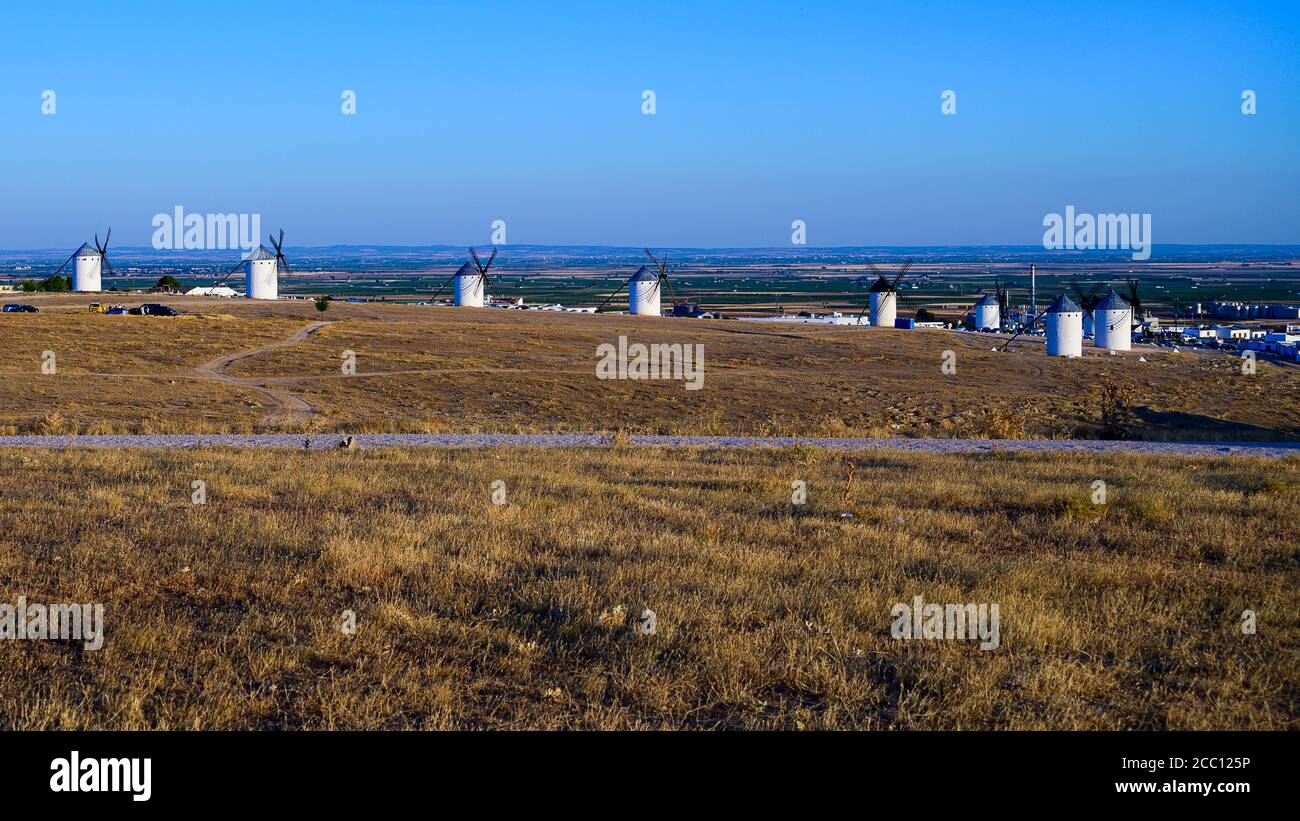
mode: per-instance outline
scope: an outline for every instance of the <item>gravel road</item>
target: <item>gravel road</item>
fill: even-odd
[[[931,453],[964,453],[996,451],[1122,453],[1141,453],[1190,456],[1248,456],[1274,458],[1300,456],[1300,443],[1198,442],[1141,442],[1086,440],[1031,440],[771,437],[719,436],[653,436],[627,436],[630,444],[681,447],[716,447],[725,448],[780,447],[798,444],[842,450],[886,450]],[[0,447],[37,448],[183,448],[208,447],[259,448],[294,448],[329,449],[338,447],[341,434],[266,434],[246,435],[231,434],[157,435],[0,436]],[[355,438],[357,447],[599,447],[611,444],[610,435],[550,434],[357,434]]]

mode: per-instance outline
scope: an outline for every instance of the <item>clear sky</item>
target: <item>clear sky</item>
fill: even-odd
[[[6,3],[0,40],[0,248],[72,247],[112,223],[115,245],[148,245],[155,213],[172,211],[261,213],[265,229],[284,226],[289,245],[486,243],[492,219],[506,220],[508,242],[680,246],[789,246],[792,219],[806,220],[808,245],[1039,244],[1044,215],[1073,205],[1082,212],[1151,212],[1155,243],[1299,243],[1300,223],[1300,2],[780,2],[406,3],[313,1],[261,3]],[[1258,114],[1240,113],[1245,89],[1256,91]],[[956,91],[957,114],[941,114],[941,93]],[[341,114],[342,91],[355,90],[357,114]],[[656,114],[642,115],[642,91],[656,92]],[[55,91],[56,114],[41,114],[45,89]]]

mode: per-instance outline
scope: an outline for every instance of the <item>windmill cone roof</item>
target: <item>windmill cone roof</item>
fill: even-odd
[[[872,293],[894,292],[894,289],[891,283],[883,275],[878,277],[876,281],[868,292]]]
[[[263,260],[273,260],[277,258],[276,254],[268,249],[263,245],[259,244],[258,248],[247,258],[248,261]]]
[[[81,257],[90,256],[99,256],[99,251],[89,243],[83,243],[75,253],[75,256]]]
[[[995,296],[991,294],[986,294],[976,303],[976,307],[998,306],[999,302]]]
[[[469,262],[465,262],[456,272],[454,276],[457,277],[464,277],[477,276],[479,271]]]
[[[1130,310],[1131,304],[1112,289],[1105,296],[1101,301],[1096,304],[1094,310],[1104,311],[1119,310]]]
[[[628,283],[653,281],[658,278],[657,272],[651,272],[647,266],[643,265],[628,279]]]
[[[1080,307],[1076,304],[1065,294],[1059,294],[1053,301],[1046,311],[1047,314],[1074,312],[1081,312]]]

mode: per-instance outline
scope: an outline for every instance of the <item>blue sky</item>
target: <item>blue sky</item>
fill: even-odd
[[[153,214],[172,211],[261,213],[264,228],[285,227],[289,245],[486,243],[492,219],[506,220],[509,242],[721,247],[789,245],[791,220],[806,220],[808,245],[1038,244],[1049,211],[1150,212],[1155,243],[1299,243],[1300,228],[1300,3],[1225,3],[898,3],[336,3],[315,1],[268,4],[134,3],[125,9],[56,2],[6,5],[0,54],[0,248],[71,247],[112,223],[115,245],[148,245]],[[1242,90],[1257,92],[1258,114],[1241,114]],[[356,116],[339,111],[345,88],[357,93]],[[942,115],[940,94],[956,91],[957,115]],[[41,115],[41,93],[55,90],[57,114]],[[655,90],[657,114],[640,113],[644,89]]]

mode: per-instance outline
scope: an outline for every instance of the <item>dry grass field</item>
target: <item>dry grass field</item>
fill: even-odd
[[[839,454],[804,448],[740,452],[614,447],[600,450],[370,451],[0,451],[0,585],[5,601],[103,602],[108,636],[98,652],[68,642],[0,641],[0,728],[1297,728],[1300,708],[1300,461],[1109,456]],[[936,603],[998,603],[1001,647],[985,652],[969,641],[897,641],[890,636],[891,606],[919,595]],[[658,616],[655,636],[641,635],[634,621],[646,607]],[[1246,608],[1258,613],[1258,634],[1243,636],[1239,619]],[[794,480],[808,482],[807,505],[790,505]],[[1108,504],[1091,503],[1094,479],[1109,483]],[[193,479],[207,482],[207,504],[191,504]],[[491,485],[504,480],[508,503],[494,507]],[[344,610],[357,614],[355,635],[340,630]]]
[[[66,295],[27,299],[43,307],[40,314],[7,314],[0,318],[0,345],[8,354],[0,364],[0,432],[158,433],[299,430],[351,432],[510,432],[621,431],[643,433],[965,437],[1093,437],[1099,430],[1098,386],[1108,378],[1130,395],[1136,437],[1154,439],[1295,439],[1300,436],[1300,368],[1263,362],[1254,376],[1241,375],[1239,362],[1223,355],[1146,348],[1118,358],[1091,353],[1078,362],[1045,357],[1041,343],[1026,341],[998,354],[988,336],[816,326],[339,303],[320,316],[310,302],[251,303],[243,300],[170,299],[185,315],[175,318],[89,315],[86,298]],[[596,348],[621,336],[632,342],[697,343],[705,345],[705,387],[689,392],[681,382],[605,381],[595,379]],[[321,319],[330,323],[298,342],[239,359],[214,372],[199,370],[213,359],[283,341]],[[957,374],[939,372],[944,350],[957,353]],[[42,353],[56,353],[58,373],[41,373]],[[356,354],[356,375],[342,374],[343,352]]]

